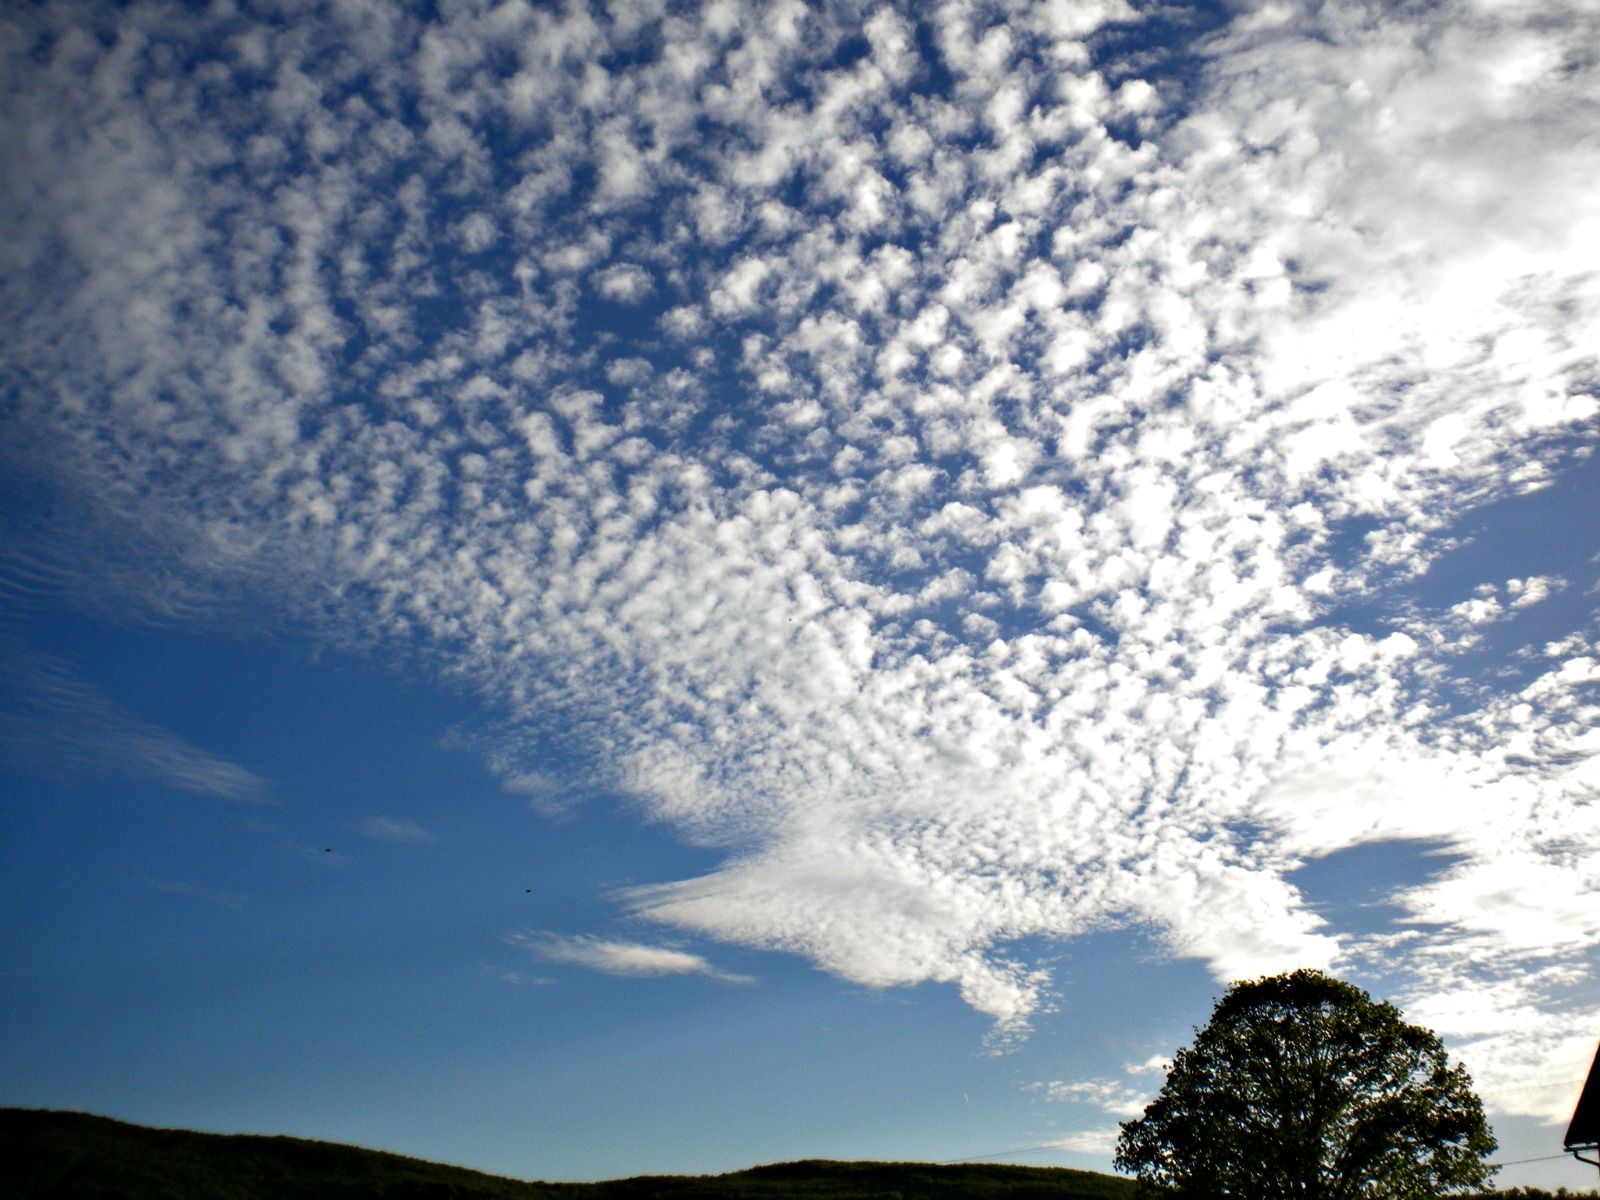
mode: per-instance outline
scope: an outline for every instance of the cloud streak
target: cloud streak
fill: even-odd
[[[701,975],[725,983],[747,984],[755,981],[751,977],[722,971],[716,968],[702,956],[680,950],[628,941],[607,940],[588,936],[566,937],[550,933],[509,935],[507,941],[547,961],[579,966],[611,975],[651,977],[677,975]]]
[[[363,820],[358,828],[361,835],[372,840],[396,843],[417,844],[433,843],[436,839],[434,834],[409,820],[379,815],[373,815]]]
[[[64,663],[6,639],[4,662],[0,664],[0,746],[24,771],[51,779],[121,778],[153,782],[183,792],[241,803],[258,803],[265,800],[266,782],[249,770],[204,751],[168,731],[144,720],[78,677]]]

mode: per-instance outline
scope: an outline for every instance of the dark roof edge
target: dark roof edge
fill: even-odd
[[[1569,1150],[1600,1148],[1600,1047],[1595,1055],[1564,1139],[1564,1147]]]

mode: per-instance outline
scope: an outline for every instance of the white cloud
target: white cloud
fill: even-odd
[[[1151,1099],[1147,1094],[1130,1088],[1122,1081],[1098,1079],[1069,1082],[1057,1081],[1036,1085],[1049,1100],[1060,1102],[1076,1102],[1089,1104],[1100,1109],[1108,1115],[1123,1118],[1134,1118],[1142,1116]]]
[[[719,971],[701,956],[679,950],[633,942],[606,940],[585,936],[568,937],[547,933],[510,935],[507,940],[546,960],[580,966],[607,974],[633,976],[702,975],[727,983],[752,983],[751,977]]]
[[[1088,1130],[1078,1131],[1058,1138],[1049,1143],[1050,1147],[1074,1153],[1093,1155],[1104,1158],[1112,1155],[1115,1151],[1120,1131],[1116,1125]]]
[[[618,263],[607,268],[596,277],[596,289],[605,297],[619,302],[631,304],[640,302],[652,292],[654,286],[650,276],[642,267],[632,263]]]
[[[373,815],[362,821],[358,831],[364,836],[374,840],[401,843],[427,843],[435,841],[435,835],[409,820],[378,815]]]
[[[1506,586],[1511,599],[1510,603],[1512,608],[1517,609],[1528,607],[1541,602],[1557,591],[1565,587],[1567,581],[1556,577],[1546,576],[1532,576],[1525,579],[1508,579]]]

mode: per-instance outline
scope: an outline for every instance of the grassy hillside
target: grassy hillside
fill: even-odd
[[[336,1200],[626,1200],[660,1197],[683,1200],[788,1200],[800,1197],[845,1200],[948,1200],[984,1197],[1006,1200],[1067,1197],[1082,1200],[1133,1200],[1132,1183],[1112,1176],[1068,1170],[997,1165],[940,1166],[925,1164],[802,1162],[767,1166],[719,1176],[644,1177],[590,1184],[527,1183],[376,1151],[287,1137],[212,1134],[150,1128],[79,1113],[0,1108],[0,1194],[18,1200],[99,1200],[291,1200],[296,1197]]]
[[[82,1113],[0,1108],[0,1195],[12,1200],[388,1200],[686,1200],[846,1200],[1135,1200],[1135,1187],[1130,1180],[1090,1172],[1022,1166],[810,1161],[770,1165],[724,1175],[645,1177],[596,1183],[523,1182],[358,1147],[279,1136],[221,1135],[145,1127]],[[1471,1200],[1557,1200],[1556,1193],[1514,1189]],[[1562,1193],[1558,1196],[1584,1200],[1596,1193]]]

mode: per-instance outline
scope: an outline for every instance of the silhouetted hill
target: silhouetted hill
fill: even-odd
[[[802,1197],[830,1200],[955,1200],[959,1198],[1133,1200],[1132,1182],[1098,1173],[1022,1166],[810,1161],[772,1165],[723,1175],[643,1177],[597,1183],[522,1182],[373,1150],[282,1136],[224,1135],[151,1128],[82,1113],[0,1108],[0,1194],[15,1200],[289,1200],[299,1197],[325,1200],[626,1200],[661,1197],[673,1200],[791,1200]]]
[[[457,1200],[799,1200],[1135,1200],[1135,1187],[1131,1180],[1093,1172],[1007,1165],[807,1161],[770,1165],[716,1176],[649,1176],[595,1183],[525,1182],[354,1146],[281,1136],[223,1135],[146,1127],[84,1113],[0,1108],[0,1196],[13,1200]],[[1475,1200],[1596,1200],[1596,1193],[1515,1189],[1469,1198]]]

